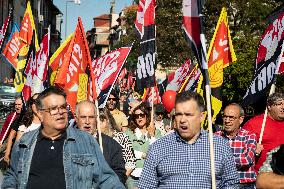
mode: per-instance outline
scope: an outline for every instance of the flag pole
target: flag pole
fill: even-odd
[[[98,101],[96,98],[95,103],[97,115],[96,119],[97,121],[97,129],[98,133],[99,145],[101,149],[102,153],[103,153],[102,137],[100,125],[99,113],[100,115],[98,105]]]
[[[151,87],[151,94],[152,92],[151,96],[152,100],[151,105],[151,110],[152,108],[151,113],[151,124],[154,124],[154,87]]]
[[[276,76],[278,73],[280,68],[281,62],[284,62],[284,41],[283,41],[281,50],[280,57],[278,60],[276,69],[274,75],[273,81],[270,89],[269,96],[274,93],[275,93],[276,83]],[[263,133],[264,135],[264,130],[267,118],[268,111],[267,106],[266,107],[263,120],[262,124],[261,129],[259,140],[258,144],[259,143],[260,144],[262,143]]]
[[[2,139],[1,140],[0,144],[2,145],[4,141],[4,139],[5,139],[8,132],[12,123],[13,122],[16,115],[16,112],[14,112],[12,119],[11,119],[7,128],[4,134]]]
[[[211,98],[210,100],[211,94],[209,93],[211,93],[208,68],[208,64],[206,60],[207,55],[206,50],[206,45],[205,41],[206,41],[204,33],[203,22],[202,18],[203,18],[204,15],[202,13],[202,6],[201,1],[198,1],[198,9],[200,20],[200,39],[202,48],[201,65],[203,67],[203,71],[205,82],[206,101],[207,109],[207,117],[209,132],[210,155],[210,157],[211,175],[212,189],[216,189],[216,185],[215,166],[214,154],[213,135],[212,122],[211,103]]]

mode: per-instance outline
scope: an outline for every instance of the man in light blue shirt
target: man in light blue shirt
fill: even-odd
[[[150,146],[139,183],[139,188],[142,189],[165,188],[170,189],[203,188],[212,188],[211,183],[210,154],[210,147],[208,137],[208,132],[201,130],[201,124],[204,118],[204,102],[201,96],[196,93],[191,93],[187,91],[177,95],[175,103],[175,121],[176,127],[175,132],[165,136],[158,140]],[[220,137],[214,136],[213,140],[214,142],[215,169],[216,183],[217,188],[239,188],[239,180],[232,153],[229,145],[225,140]]]

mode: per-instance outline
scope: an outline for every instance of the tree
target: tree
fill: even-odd
[[[204,10],[204,22],[207,44],[209,44],[213,35],[222,7],[227,7],[228,12],[228,16],[233,43],[236,54],[238,60],[224,70],[223,99],[226,102],[231,101],[240,102],[242,99],[253,77],[254,72],[255,60],[260,39],[262,34],[267,26],[267,16],[274,10],[281,6],[281,0],[249,0],[245,1],[241,0],[206,0]],[[157,0],[156,16],[157,34],[157,62],[165,67],[172,66],[177,66],[183,63],[187,58],[193,58],[192,53],[184,38],[181,27],[182,21],[182,0]],[[136,10],[131,10],[126,15],[126,23],[127,35],[123,36],[121,41],[117,45],[117,47],[126,45],[136,40],[134,51],[130,54],[129,58],[132,62],[132,69],[135,69],[139,50],[133,22],[136,16]]]

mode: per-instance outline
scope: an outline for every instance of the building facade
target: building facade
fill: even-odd
[[[47,30],[50,25],[50,55],[52,55],[59,46],[61,41],[61,32],[62,14],[60,10],[53,4],[53,0],[30,0],[34,19],[37,31],[39,42],[40,42]],[[16,23],[20,26],[22,20],[26,9],[26,4],[27,0],[0,0],[0,26],[2,27],[4,21],[6,17],[9,13],[10,8],[13,8],[13,13],[12,22]],[[9,79],[14,77],[14,70],[11,66],[4,63],[2,59],[0,59],[0,82],[4,82],[5,78],[9,78]],[[12,24],[11,23],[7,32],[9,34],[11,31]]]

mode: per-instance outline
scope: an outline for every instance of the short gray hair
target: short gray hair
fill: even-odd
[[[79,114],[79,109],[82,105],[87,104],[89,104],[93,106],[94,108],[95,114],[95,116],[97,112],[96,111],[96,107],[94,103],[92,101],[88,100],[85,100],[81,101],[76,104],[75,114],[78,118]]]
[[[240,112],[240,116],[243,117],[245,116],[245,112],[243,108],[242,109],[242,105],[241,107],[238,103],[231,103],[225,107],[227,108],[229,106],[235,106],[239,108]]]
[[[268,97],[267,102],[267,106],[271,106],[275,104],[275,102],[279,100],[283,100],[284,98],[284,94],[282,93],[274,93],[269,96]]]

